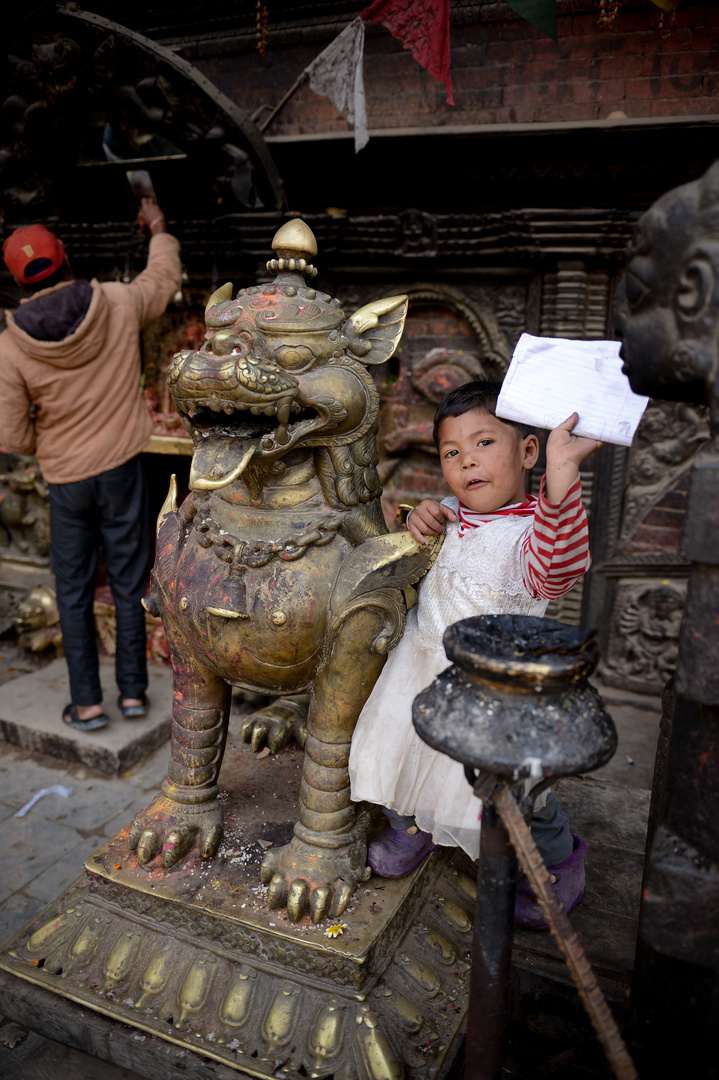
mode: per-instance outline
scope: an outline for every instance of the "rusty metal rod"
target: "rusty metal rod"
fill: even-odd
[[[637,1073],[622,1037],[569,919],[553,887],[550,876],[516,802],[506,783],[500,782],[494,790],[492,797],[534,891],[557,944],[564,955],[568,968],[617,1080],[637,1080]]]
[[[501,1075],[507,1021],[518,861],[507,830],[493,801],[484,801],[480,844],[478,884],[472,954],[467,1031],[465,1046],[465,1080],[497,1080]]]

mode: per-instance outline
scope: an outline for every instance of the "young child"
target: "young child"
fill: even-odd
[[[426,499],[411,511],[406,525],[421,544],[429,534],[448,532],[436,562],[419,586],[419,603],[409,612],[404,637],[391,654],[359,718],[352,741],[349,765],[353,800],[382,804],[390,826],[369,846],[368,861],[374,872],[385,877],[401,878],[416,868],[439,845],[460,846],[475,860],[479,852],[478,804],[460,763],[428,747],[417,735],[411,721],[412,699],[449,665],[442,643],[445,627],[470,615],[510,613],[543,616],[549,601],[568,591],[590,567],[587,520],[581,501],[578,465],[602,444],[570,434],[579,417],[575,413],[550,434],[546,446],[546,469],[538,499],[525,494],[525,477],[538,459],[538,438],[526,426],[498,418],[495,413],[500,384],[477,380],[451,391],[440,402],[433,425],[443,476],[452,494],[441,502]],[[584,841],[574,836],[554,794],[545,792],[537,801],[531,823],[533,835],[567,912],[580,901],[584,887]],[[526,878],[518,886],[515,921],[538,930],[548,928]]]

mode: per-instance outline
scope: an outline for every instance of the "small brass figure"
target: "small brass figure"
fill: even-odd
[[[378,393],[365,365],[382,363],[395,352],[404,324],[408,299],[401,295],[370,303],[346,319],[337,301],[307,285],[317,244],[309,228],[299,218],[282,226],[272,243],[277,256],[266,265],[278,274],[272,284],[243,289],[233,300],[230,283],[213,293],[206,308],[207,335],[203,348],[175,355],[167,379],[175,406],[195,442],[188,499],[178,508],[174,482],[159,518],[157,548],[149,610],[163,619],[171,652],[174,692],[171,761],[161,794],[132,821],[129,842],[143,865],[160,855],[166,868],[183,858],[198,836],[203,857],[214,855],[223,835],[217,782],[226,738],[231,686],[287,696],[311,692],[298,822],[290,845],[267,852],[261,869],[271,909],[285,904],[293,921],[309,911],[313,921],[342,914],[358,882],[366,879],[366,819],[351,801],[347,764],[354,724],[390,650],[402,634],[406,611],[404,594],[430,567],[435,549],[419,546],[408,533],[388,534],[380,507],[376,444]],[[297,718],[289,708],[287,726]]]
[[[19,646],[33,652],[42,652],[53,646],[58,656],[63,656],[62,633],[59,623],[60,618],[54,590],[44,584],[32,588],[19,603],[13,623],[17,633]]]
[[[22,455],[11,455],[15,460],[14,466],[6,474],[0,475],[0,557],[42,565],[47,564],[50,544],[48,488],[34,458]],[[8,489],[3,492],[4,485]]]

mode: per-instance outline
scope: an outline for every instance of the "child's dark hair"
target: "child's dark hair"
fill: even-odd
[[[476,380],[462,385],[447,393],[440,401],[434,419],[433,435],[435,446],[439,449],[439,429],[442,422],[448,417],[456,417],[473,410],[478,410],[496,416],[496,407],[501,388],[501,383],[488,380]],[[535,433],[533,429],[527,425],[497,417],[503,423],[514,428],[518,438],[524,438]]]

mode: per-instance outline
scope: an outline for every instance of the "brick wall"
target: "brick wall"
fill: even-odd
[[[364,71],[370,129],[455,125],[603,120],[617,110],[632,118],[719,114],[719,3],[680,4],[675,32],[664,41],[652,26],[656,21],[650,4],[625,6],[609,32],[598,28],[596,9],[564,14],[560,5],[558,45],[499,4],[487,6],[485,16],[480,7],[472,25],[452,25],[452,70],[456,107],[446,105],[444,87],[423,70],[386,30],[370,25],[367,32]],[[264,60],[250,47],[240,58],[236,52],[191,57],[229,96],[252,112],[263,101],[274,104],[327,42],[318,39],[308,42],[273,48],[272,37]],[[303,86],[267,131],[272,136],[348,131],[345,120],[330,103]]]
[[[688,469],[662,498],[646,515],[634,533],[626,549],[628,554],[664,554],[679,555],[687,506],[690,478]]]
[[[409,352],[414,357],[419,358],[431,349],[440,347],[451,349],[472,351],[476,347],[474,334],[468,322],[455,313],[449,314],[445,308],[423,306],[418,310],[412,310],[411,315],[407,318],[400,348],[404,352]]]

